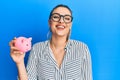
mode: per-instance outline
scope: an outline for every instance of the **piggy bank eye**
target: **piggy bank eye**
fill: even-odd
[[[25,45],[28,46],[28,44]]]
[[[25,40],[21,40],[21,43],[25,42],[23,41]]]

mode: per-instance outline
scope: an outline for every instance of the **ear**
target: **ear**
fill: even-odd
[[[71,26],[70,29],[71,31]]]
[[[70,31],[72,28],[72,21],[70,24]]]
[[[48,20],[49,26],[50,28],[51,26],[51,20],[50,19]]]
[[[33,37],[31,37],[27,39],[29,39],[31,42],[32,38]]]

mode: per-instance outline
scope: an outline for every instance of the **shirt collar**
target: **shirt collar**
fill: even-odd
[[[72,44],[70,39],[69,39],[65,47],[65,49],[69,49],[68,50],[71,48]]]

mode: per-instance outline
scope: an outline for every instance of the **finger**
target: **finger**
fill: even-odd
[[[9,42],[9,46],[12,46],[13,44],[13,40]]]
[[[12,54],[17,55],[21,56],[19,55],[25,55],[25,53],[18,51],[16,51]]]
[[[11,39],[10,43],[9,41],[9,46],[14,46],[14,45],[16,38],[15,36],[12,41]]]
[[[22,52],[20,52],[21,55],[22,53],[22,55],[26,53]]]
[[[15,47],[11,46],[10,49],[15,51],[19,51],[19,49]]]
[[[15,36],[13,40],[17,39],[16,38]]]
[[[14,46],[15,44],[16,38],[15,38],[10,42],[9,43],[10,46]]]
[[[13,51],[14,54],[21,54],[21,52],[19,51]]]
[[[9,41],[9,46],[13,47],[15,42],[13,39],[10,43]]]
[[[19,56],[24,55],[19,53],[19,52],[15,52],[10,54],[12,56]]]

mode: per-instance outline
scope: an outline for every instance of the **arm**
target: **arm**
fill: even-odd
[[[83,80],[92,80],[92,66],[90,53],[88,47],[86,45],[85,49],[86,47],[85,52],[85,54],[83,58],[83,62],[82,65],[83,63],[82,67],[83,69],[82,68],[83,72],[82,70],[83,74],[82,72],[83,76]]]
[[[13,38],[15,39],[13,40],[9,43],[10,47],[10,55],[15,63],[16,63],[18,70],[18,72],[19,80],[28,80],[26,71],[25,67],[24,62],[25,53],[21,52],[14,46],[15,40],[17,38]]]
[[[18,71],[19,79],[20,80],[37,80],[37,69],[36,71],[37,67],[37,59],[36,54],[34,50],[34,47],[33,47],[30,53],[27,65],[27,66],[25,69],[24,61],[22,62],[21,60],[22,63],[21,64],[17,64]]]
[[[37,56],[37,50],[36,52],[37,49],[34,45],[30,53],[27,64],[26,71],[27,69],[28,80],[37,80],[37,61],[38,63]]]
[[[28,80],[26,69],[23,61],[21,64],[17,64],[18,72],[19,80]]]

